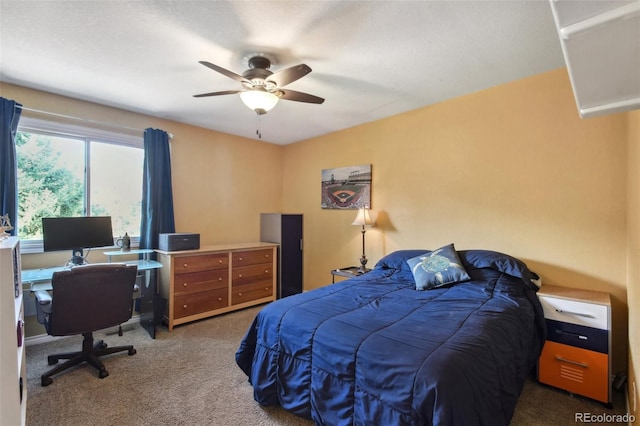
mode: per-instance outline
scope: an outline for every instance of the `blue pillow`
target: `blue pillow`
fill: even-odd
[[[490,268],[510,275],[522,279],[537,292],[539,286],[538,281],[541,278],[534,272],[529,270],[526,264],[522,261],[516,258],[506,254],[489,250],[462,250],[459,254],[464,264],[471,268]]]
[[[405,270],[409,272],[410,268],[407,263],[407,260],[418,255],[423,254],[429,254],[431,251],[424,249],[412,249],[408,250],[401,250],[395,251],[385,256],[378,261],[375,266],[375,269],[390,269]]]
[[[463,265],[452,243],[431,252],[418,255],[406,261],[410,267],[416,283],[416,290],[427,290],[458,282],[471,280]]]

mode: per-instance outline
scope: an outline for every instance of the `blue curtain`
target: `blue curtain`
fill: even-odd
[[[9,233],[12,235],[17,235],[18,203],[17,171],[17,164],[15,138],[18,124],[22,110],[22,105],[10,100],[4,98],[0,98],[0,202],[0,215],[8,214],[12,225],[14,229]]]
[[[159,233],[175,233],[175,224],[173,204],[169,135],[163,130],[147,128],[144,133],[144,154],[143,177],[142,212],[140,240],[140,248],[158,249]]]

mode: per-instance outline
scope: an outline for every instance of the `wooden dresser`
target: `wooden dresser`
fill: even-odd
[[[191,250],[167,252],[158,250],[158,260],[163,264],[160,280],[160,295],[167,300],[167,310],[164,317],[170,331],[177,325],[220,314],[272,301],[276,299],[276,252],[277,244],[257,242],[225,245],[205,246],[197,250]]]
[[[544,285],[537,294],[543,307],[547,326],[547,339],[539,360],[538,373],[539,381],[568,391],[600,401],[611,405],[611,307],[609,294],[577,289]]]

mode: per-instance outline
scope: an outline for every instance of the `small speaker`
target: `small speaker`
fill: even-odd
[[[172,251],[195,250],[200,249],[200,234],[186,233],[161,233],[159,236],[159,249],[163,251]]]

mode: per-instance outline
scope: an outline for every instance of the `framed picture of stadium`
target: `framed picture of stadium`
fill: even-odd
[[[364,207],[371,208],[371,193],[372,171],[371,164],[344,167],[322,170],[322,192],[321,205],[322,209],[356,209]]]

